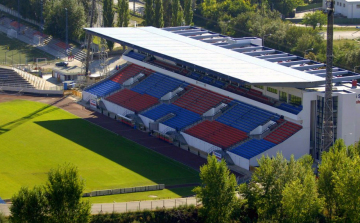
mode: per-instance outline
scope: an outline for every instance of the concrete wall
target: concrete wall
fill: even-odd
[[[158,184],[156,185],[145,186],[135,187],[126,188],[114,189],[108,189],[104,190],[94,191],[88,193],[84,193],[83,196],[84,197],[104,196],[108,195],[119,194],[132,193],[150,191],[161,190],[165,189],[165,185],[163,184]]]

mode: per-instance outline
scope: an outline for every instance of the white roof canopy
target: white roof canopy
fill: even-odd
[[[124,28],[85,28],[86,31],[94,35],[139,49],[157,53],[186,63],[222,74],[253,84],[277,85],[306,87],[317,85],[324,83],[325,78],[301,71],[297,70],[264,60],[207,43],[197,40],[152,27],[140,27],[136,28],[130,27]]]

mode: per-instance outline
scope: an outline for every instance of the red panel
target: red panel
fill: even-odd
[[[157,104],[158,103],[158,99],[152,96],[145,94],[140,94],[136,92],[126,89],[123,90],[118,92],[106,98],[109,101],[119,105],[128,109],[136,112],[140,112]]]
[[[122,70],[115,76],[111,79],[113,81],[122,84],[127,80],[132,77],[140,73],[144,73],[147,76],[155,72],[151,70],[134,64],[131,64]]]
[[[244,140],[248,137],[246,133],[242,131],[224,124],[216,121],[209,121],[207,120],[185,131],[188,134],[222,148],[227,148],[239,142]]]
[[[181,107],[189,110],[199,114],[201,115],[210,109],[216,106],[221,102],[228,103],[231,101],[228,97],[223,96],[214,92],[200,88],[194,87],[193,85],[193,88],[189,90],[177,100],[172,104],[174,104]]]

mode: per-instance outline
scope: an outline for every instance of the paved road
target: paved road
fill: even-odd
[[[187,198],[183,198],[171,199],[160,200],[138,201],[129,202],[113,203],[98,203],[92,204],[91,213],[93,214],[106,213],[110,213],[115,212],[122,213],[131,211],[146,210],[154,210],[157,208],[164,208],[168,209],[180,206],[181,205],[198,205],[199,203],[195,197],[191,197]],[[10,215],[9,207],[12,205],[8,204],[0,204],[0,212],[6,216]]]

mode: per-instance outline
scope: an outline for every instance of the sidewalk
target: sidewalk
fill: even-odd
[[[92,204],[91,210],[91,214],[108,213],[114,213],[112,212],[123,213],[132,211],[147,210],[154,210],[158,208],[164,208],[169,209],[177,207],[181,205],[198,205],[199,203],[195,197],[190,197],[188,198],[167,199],[161,200],[135,201],[131,202],[111,203],[98,203]],[[0,212],[7,216],[11,214],[9,209],[11,205],[9,204],[0,204]]]

